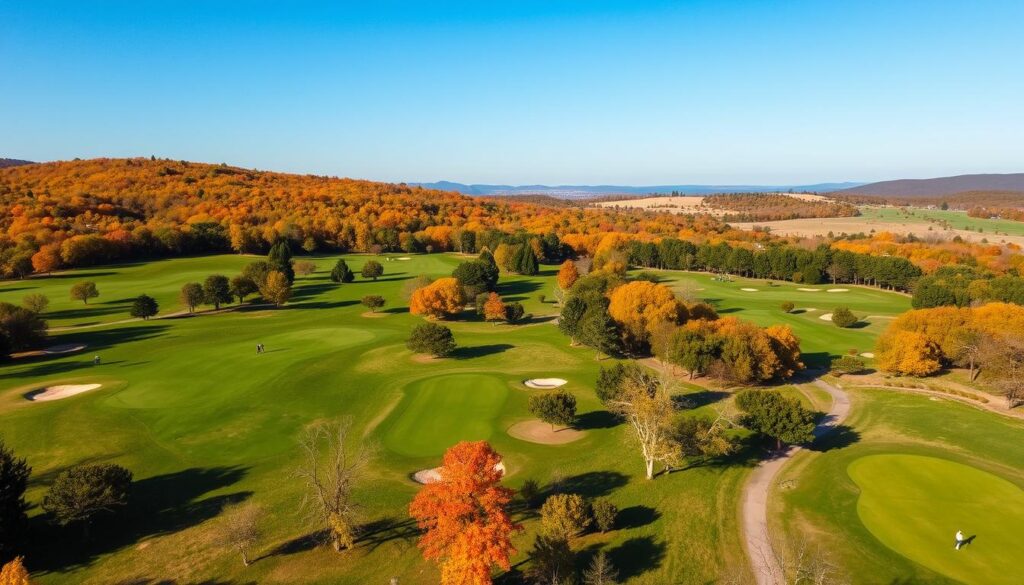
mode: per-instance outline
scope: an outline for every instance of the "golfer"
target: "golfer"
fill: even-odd
[[[961,530],[958,530],[955,535],[955,550],[959,550],[964,543],[965,539],[964,535]]]

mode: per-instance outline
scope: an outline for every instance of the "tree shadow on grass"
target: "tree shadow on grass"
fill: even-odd
[[[615,521],[616,528],[621,529],[639,528],[645,526],[654,522],[661,517],[661,513],[655,509],[647,506],[639,505],[626,508],[619,511]]]
[[[403,541],[409,544],[421,534],[415,520],[408,518],[386,517],[366,524],[360,528],[359,535],[356,542],[358,546],[366,546],[372,550],[386,543],[397,540]]]
[[[255,559],[258,560],[274,556],[286,556],[309,551],[327,542],[328,538],[328,532],[326,529],[318,530],[293,538],[281,543]]]
[[[142,577],[140,578],[132,578],[115,582],[114,585],[257,585],[256,581],[230,581],[215,579],[209,579],[197,581],[182,581],[171,579]]]
[[[847,447],[859,442],[860,438],[860,433],[848,425],[840,424],[832,428],[827,432],[816,438],[807,448],[813,451],[824,452]]]
[[[392,314],[396,314],[409,313],[409,306],[403,306],[401,307],[394,307],[386,309],[379,311],[382,313]]]
[[[337,286],[333,283],[319,283],[315,284],[304,284],[293,288],[291,299],[293,302],[297,302],[315,297],[332,290]]]
[[[621,424],[621,420],[609,411],[602,410],[588,412],[577,416],[573,428],[580,430],[603,429],[612,428]]]
[[[247,467],[229,467],[191,468],[172,473],[142,479],[132,483],[128,507],[122,512],[99,519],[91,525],[88,539],[83,537],[82,527],[74,525],[61,528],[49,522],[51,518],[46,514],[33,517],[30,521],[33,541],[29,558],[33,559],[35,569],[44,572],[61,571],[90,564],[101,556],[134,544],[146,538],[174,533],[207,521],[219,515],[225,506],[243,501],[252,495],[247,491],[203,497],[206,493],[221,490],[240,481],[247,472]]]
[[[613,491],[626,485],[630,479],[625,475],[615,471],[592,471],[564,478],[548,487],[548,492],[553,493],[563,493],[578,494],[589,498],[607,496]]]
[[[457,359],[469,359],[482,357],[490,355],[498,354],[513,348],[514,346],[510,344],[490,344],[485,345],[466,347],[458,347],[451,353],[451,357]]]
[[[93,318],[121,313],[126,318],[130,317],[126,307],[122,305],[104,306],[93,304],[74,309],[66,309],[48,312],[43,315],[44,318],[50,320],[69,320],[85,318]],[[85,324],[75,324],[78,326]]]
[[[629,538],[620,545],[607,552],[608,556],[612,563],[618,570],[620,578],[624,581],[656,569],[662,565],[666,552],[666,546],[663,542],[657,541],[651,536]]]
[[[519,296],[535,292],[541,288],[541,283],[530,280],[515,280],[517,281],[499,283],[496,288],[499,295],[507,302],[525,300],[526,296]]]
[[[700,391],[683,395],[674,396],[673,401],[678,408],[689,409],[695,409],[718,402],[728,397],[731,393],[723,391],[702,390]]]

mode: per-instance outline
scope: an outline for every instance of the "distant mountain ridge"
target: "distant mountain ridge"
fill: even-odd
[[[967,192],[1021,192],[1024,197],[1024,173],[1014,173],[1012,174],[973,174],[927,179],[907,179],[876,182],[836,191],[835,195],[867,195],[887,197],[921,198],[950,195]]]
[[[4,158],[0,158],[0,168],[4,168],[31,164],[35,164],[31,161],[17,159]]]
[[[433,189],[455,191],[468,195],[484,196],[489,195],[545,195],[562,198],[574,199],[608,195],[642,195],[679,193],[686,195],[710,195],[722,193],[797,191],[802,192],[829,192],[842,190],[864,184],[857,182],[825,183],[805,185],[702,185],[698,184],[638,186],[604,185],[512,185],[468,184],[446,181],[408,184]]]

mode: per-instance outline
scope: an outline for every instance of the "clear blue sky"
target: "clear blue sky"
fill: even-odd
[[[1024,172],[1024,1],[1003,1],[642,1],[402,2],[368,0],[333,5],[291,2],[58,2],[0,1],[0,156],[44,160],[79,157],[147,155],[383,180],[593,184],[782,183],[922,177],[977,172]]]

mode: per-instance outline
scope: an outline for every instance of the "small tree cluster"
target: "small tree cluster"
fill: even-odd
[[[571,426],[576,420],[576,397],[565,391],[559,390],[540,394],[531,395],[529,399],[529,411],[540,420],[551,425],[552,431],[556,425]]]
[[[451,330],[443,325],[428,322],[419,324],[414,327],[406,344],[409,349],[417,353],[427,354],[436,357],[442,357],[450,355],[456,349],[456,343]]]

